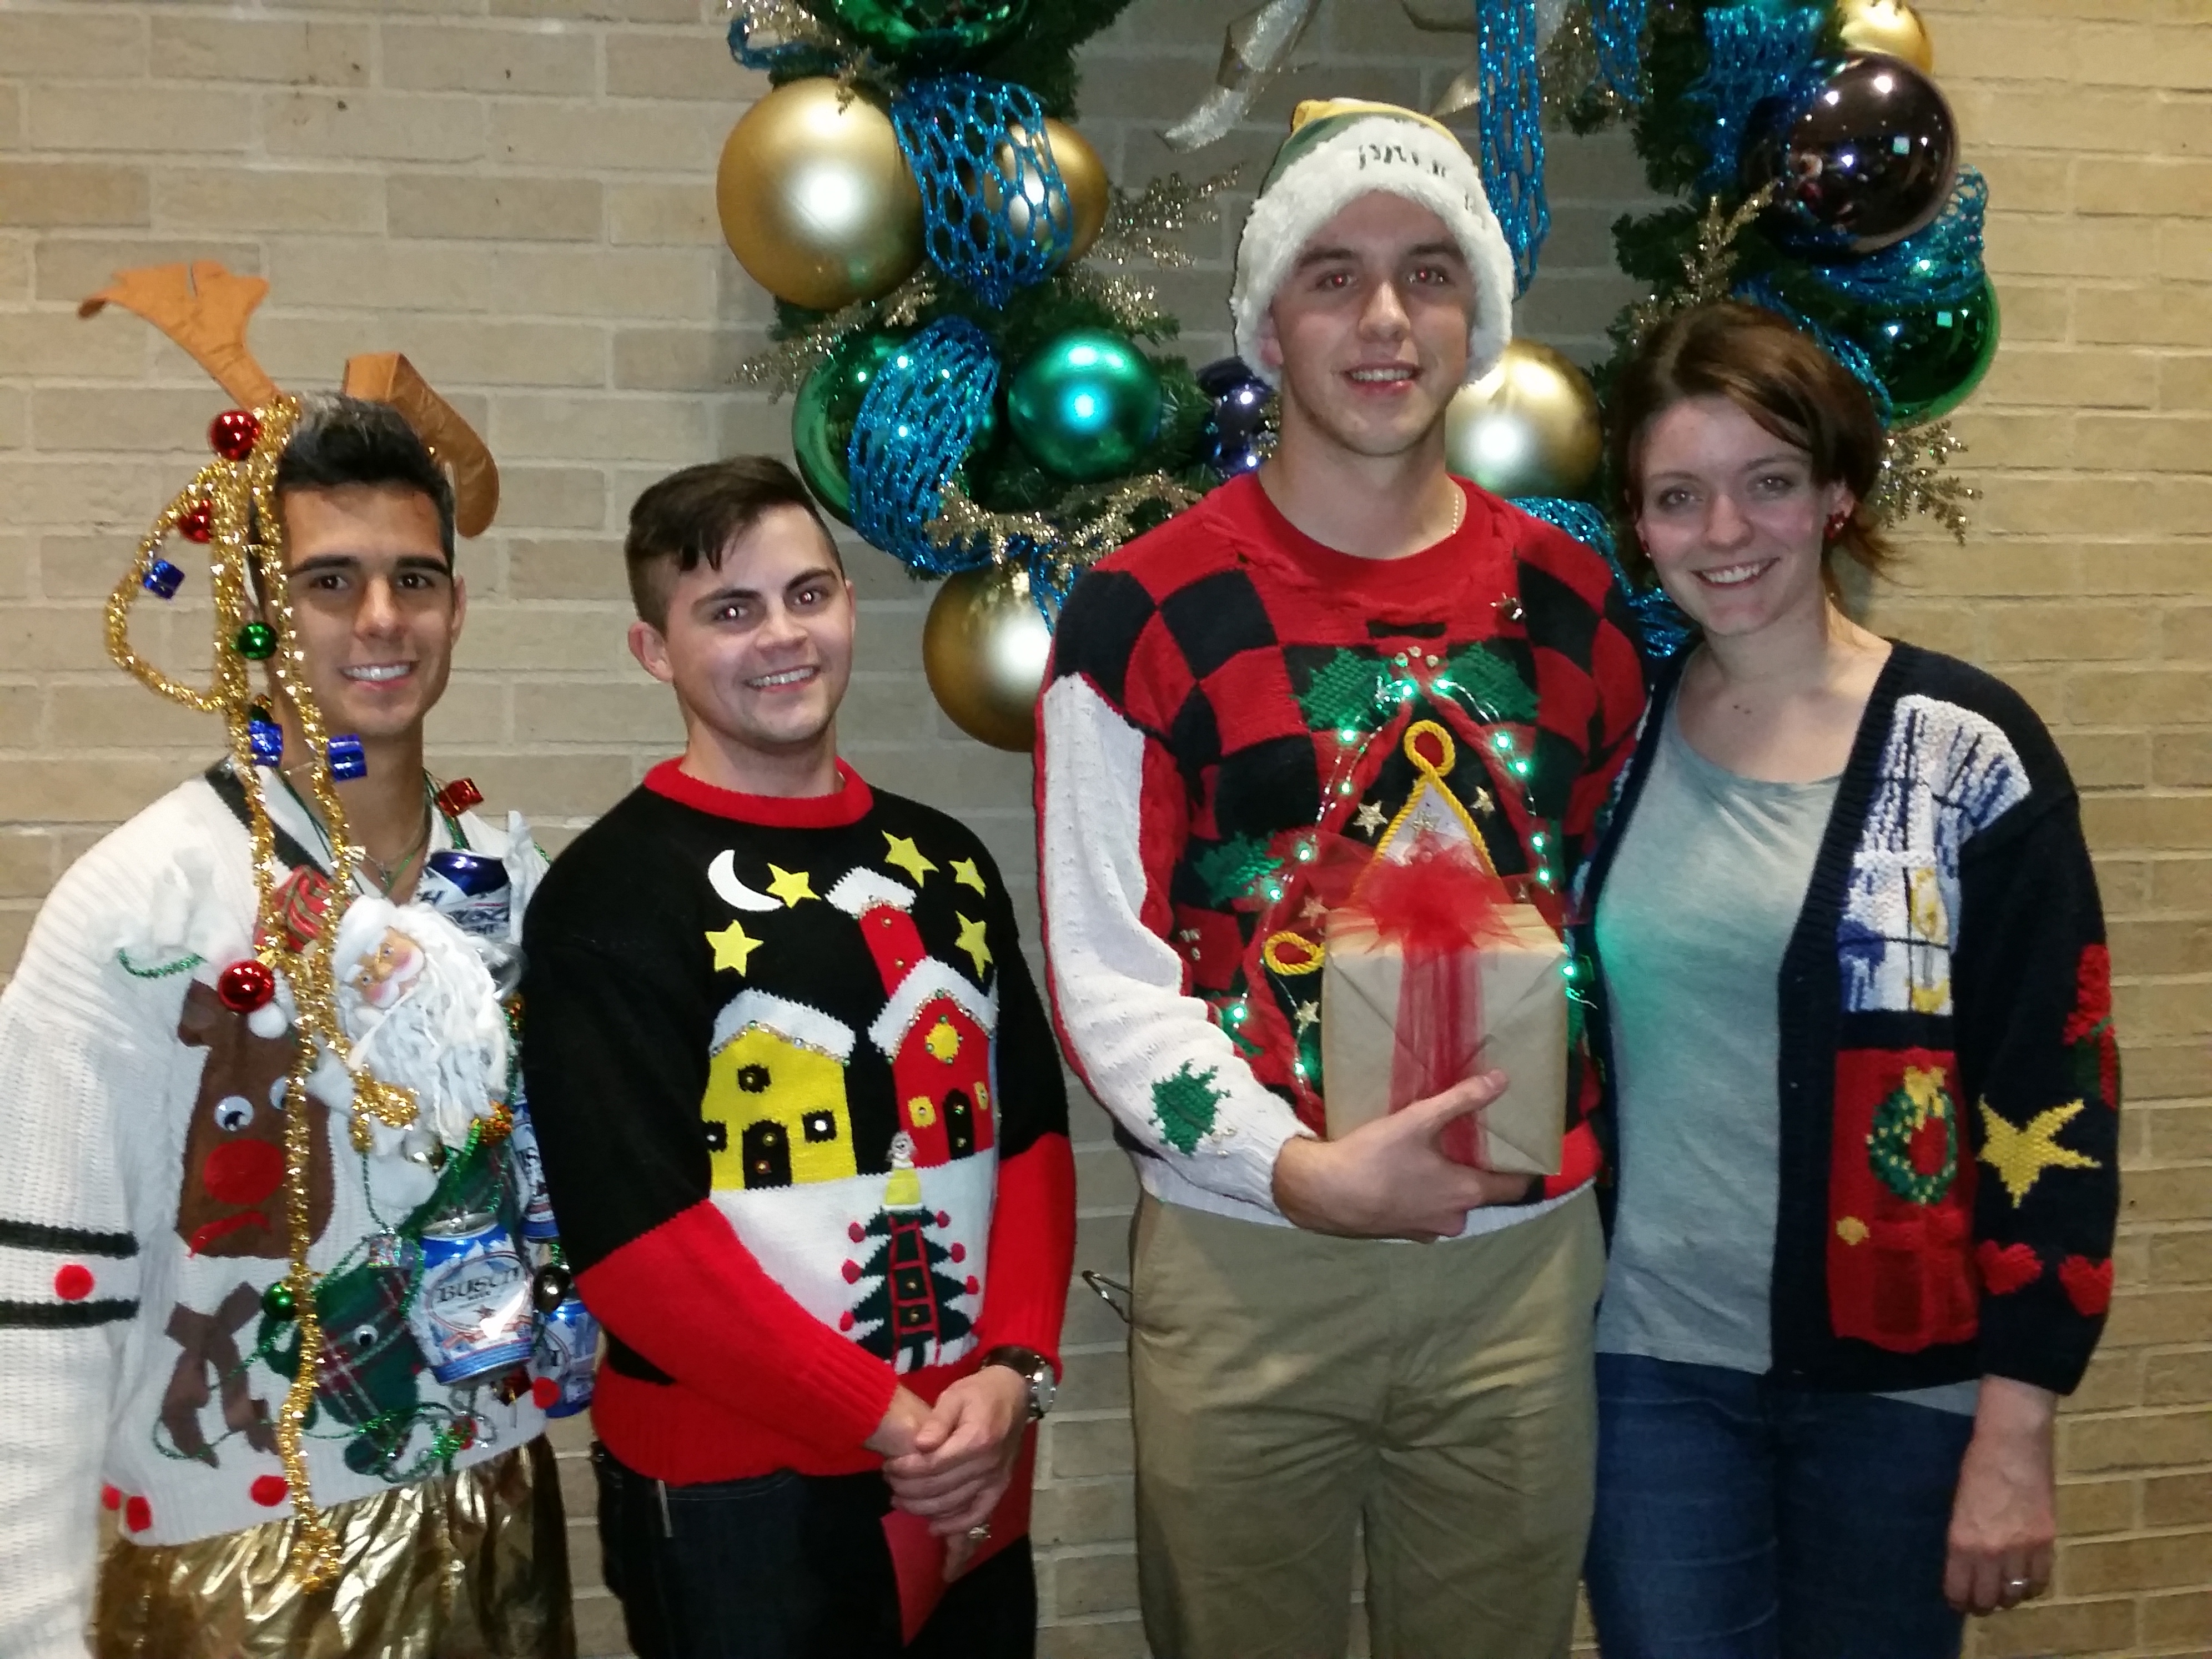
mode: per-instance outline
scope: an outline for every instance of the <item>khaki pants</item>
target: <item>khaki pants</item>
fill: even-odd
[[[1355,1528],[1364,1522],[1367,1607],[1373,1659],[1543,1659],[1568,1653],[1594,1484],[1593,1315],[1604,1265],[1594,1198],[1586,1192],[1547,1214],[1493,1233],[1429,1245],[1343,1239],[1231,1219],[1142,1198],[1133,1223],[1132,1354],[1140,1589],[1146,1630],[1157,1659],[1339,1659],[1348,1645]]]

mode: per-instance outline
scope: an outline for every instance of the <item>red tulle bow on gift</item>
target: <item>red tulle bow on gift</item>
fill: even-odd
[[[1426,836],[1405,860],[1374,857],[1330,921],[1332,940],[1367,933],[1398,951],[1403,963],[1394,1039],[1389,1101],[1392,1110],[1437,1094],[1481,1072],[1480,949],[1515,937],[1508,912],[1514,901],[1502,879],[1484,866],[1472,848]],[[1483,1167],[1481,1128],[1477,1117],[1463,1117],[1447,1126],[1438,1142],[1444,1155],[1475,1167]]]

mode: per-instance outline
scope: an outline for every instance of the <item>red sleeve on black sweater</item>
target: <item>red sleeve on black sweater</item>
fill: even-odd
[[[981,1350],[1009,1345],[1029,1347],[1051,1358],[1059,1370],[1058,1346],[1074,1255],[1075,1181],[1071,1146],[1064,1132],[1042,1135],[1025,1151],[1001,1163],[989,1244],[990,1279],[981,1331]]]
[[[673,1379],[744,1418],[789,1436],[841,1449],[858,1446],[879,1426],[897,1385],[892,1368],[814,1318],[762,1268],[716,1206],[704,1200],[581,1271],[576,1282],[586,1304],[611,1333]],[[999,1294],[994,1267],[992,1303]]]

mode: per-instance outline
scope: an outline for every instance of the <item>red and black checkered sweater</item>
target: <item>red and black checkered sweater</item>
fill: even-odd
[[[1501,875],[1528,878],[1540,904],[1564,887],[1629,746],[1645,696],[1628,616],[1605,563],[1586,546],[1468,483],[1463,526],[1443,542],[1399,560],[1370,560],[1329,550],[1291,526],[1249,475],[1117,552],[1078,581],[1061,615],[1040,714],[1038,799],[1047,952],[1056,1017],[1065,1048],[1134,1150],[1146,1189],[1166,1200],[1280,1224],[1272,1196],[1273,1163],[1285,1139],[1322,1126],[1318,975],[1294,972],[1300,952],[1266,947],[1286,933],[1320,937],[1316,908],[1297,907],[1297,861],[1323,836],[1372,846],[1432,773],[1409,732],[1445,732],[1440,780],[1474,824]],[[1597,1094],[1578,1032],[1569,1075],[1567,1153],[1547,1194],[1563,1194],[1592,1178],[1599,1156],[1586,1116]]]

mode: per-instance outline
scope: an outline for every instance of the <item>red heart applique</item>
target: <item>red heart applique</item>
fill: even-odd
[[[2095,1263],[2078,1255],[2067,1256],[2059,1267],[2059,1277],[2068,1297],[2078,1311],[2087,1317],[2104,1314],[2111,1304],[2113,1285],[2113,1263],[2109,1258]]]
[[[1985,1241],[1978,1247],[1977,1260],[1983,1281],[1992,1295],[2009,1294],[2033,1284],[2043,1275],[2043,1262],[2033,1246],[2020,1242],[2002,1248],[1993,1241]]]

